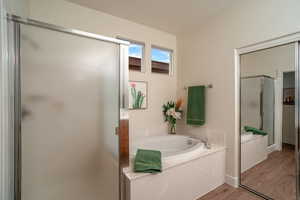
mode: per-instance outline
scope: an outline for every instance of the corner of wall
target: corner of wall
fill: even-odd
[[[226,183],[231,186],[237,188],[239,187],[238,181],[238,177],[234,177],[227,174],[225,177],[225,183]]]

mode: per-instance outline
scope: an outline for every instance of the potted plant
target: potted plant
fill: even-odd
[[[169,133],[172,134],[176,134],[176,123],[178,119],[181,119],[182,112],[182,108],[181,107],[183,102],[182,99],[179,99],[176,103],[173,101],[169,101],[165,104],[163,106],[163,112],[165,120],[165,122],[168,122],[169,128]]]

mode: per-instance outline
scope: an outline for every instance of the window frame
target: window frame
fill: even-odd
[[[151,45],[151,52],[150,56],[151,66],[151,73],[164,75],[173,76],[174,74],[174,51],[173,49],[167,48],[157,45]],[[156,49],[169,52],[170,54],[169,73],[168,74],[166,73],[153,72],[152,69],[152,49]]]
[[[141,45],[142,47],[142,53],[141,64],[141,68],[140,72],[139,70],[130,70],[129,67],[129,63],[128,66],[128,70],[132,72],[145,73],[146,73],[146,58],[145,56],[146,46],[145,42],[143,42],[139,41],[126,38],[119,36],[116,38],[119,39],[127,41],[130,43],[129,47],[130,49],[130,45],[133,44]],[[129,55],[128,53],[128,60],[130,56]]]

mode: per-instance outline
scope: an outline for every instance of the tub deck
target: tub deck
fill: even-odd
[[[212,145],[212,149],[207,149],[199,148],[189,152],[168,157],[162,159],[163,171],[160,173],[154,174],[138,173],[134,173],[132,167],[124,168],[123,171],[125,175],[125,187],[127,200],[148,200],[161,199],[184,200],[195,200],[213,190],[221,185],[225,182],[225,146]],[[179,188],[181,192],[173,192],[178,190]]]

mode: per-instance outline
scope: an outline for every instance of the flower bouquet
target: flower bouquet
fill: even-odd
[[[181,107],[183,102],[182,99],[180,99],[175,103],[174,101],[170,101],[163,105],[163,113],[165,118],[165,122],[168,122],[169,124],[169,133],[172,134],[176,134],[176,123],[178,119],[181,119],[182,112],[182,108]]]

